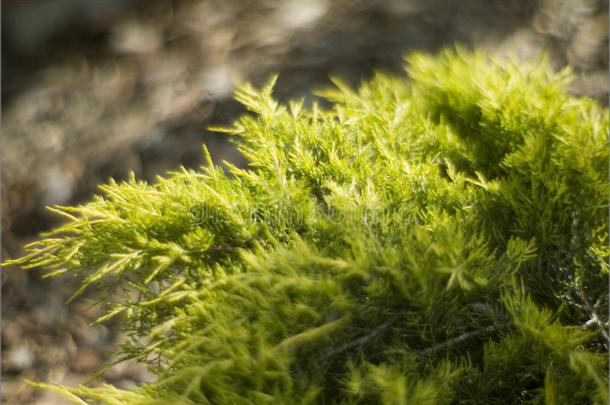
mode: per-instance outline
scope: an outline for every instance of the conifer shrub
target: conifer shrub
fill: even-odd
[[[53,269],[49,276],[71,275],[84,277],[76,296],[94,284],[107,314],[99,322],[118,316],[130,340],[117,350],[117,362],[130,359],[147,364],[157,379],[132,389],[49,386],[71,397],[76,403],[143,404],[608,404],[608,113],[592,100],[566,94],[570,71],[552,72],[543,59],[529,64],[493,61],[483,54],[459,49],[432,56],[416,53],[407,58],[408,79],[379,74],[355,90],[335,79],[336,87],[319,93],[331,106],[305,108],[302,100],[283,105],[272,98],[273,79],[261,90],[243,84],[235,97],[251,111],[222,131],[239,136],[235,140],[250,163],[246,170],[229,165],[228,173],[210,161],[199,171],[183,169],[151,184],[133,179],[100,186],[102,195],[81,206],[52,208],[68,222],[29,246],[27,256],[10,263]]]

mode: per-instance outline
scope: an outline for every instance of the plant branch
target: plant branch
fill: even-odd
[[[394,314],[383,323],[374,329],[368,334],[357,339],[349,342],[339,347],[339,348],[330,350],[323,358],[324,360],[328,358],[332,357],[340,353],[348,350],[358,346],[362,347],[371,340],[378,336],[388,328],[399,318],[400,314]]]
[[[465,333],[456,337],[450,339],[446,341],[435,345],[426,349],[422,350],[418,353],[421,356],[426,356],[430,354],[444,349],[452,345],[458,344],[467,340],[471,338],[482,334],[494,332],[497,329],[493,326],[487,326],[485,328]]]
[[[323,337],[335,332],[342,326],[345,319],[341,318],[339,319],[321,326],[312,328],[298,334],[288,337],[275,346],[273,350],[278,353],[282,352],[295,350],[307,344],[318,340]]]
[[[225,252],[234,253],[238,251],[242,247],[237,247],[225,245],[220,245],[218,246],[212,246],[206,250],[208,251],[206,252]]]
[[[592,305],[580,287],[581,286],[577,286],[575,292],[578,297],[583,303],[586,309],[590,315],[590,319],[582,327],[587,328],[593,326],[597,327],[604,338],[606,342],[606,344],[610,344],[610,337],[604,323],[600,318],[596,311],[596,307],[600,301],[600,300],[597,301],[595,306]]]

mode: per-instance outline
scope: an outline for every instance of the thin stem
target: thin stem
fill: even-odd
[[[465,333],[459,336],[450,339],[444,342],[440,343],[428,348],[421,351],[418,354],[422,356],[426,356],[430,354],[444,349],[452,345],[458,344],[467,340],[471,338],[482,334],[494,332],[497,329],[493,326],[487,326],[485,328]]]
[[[227,246],[219,245],[221,246],[212,246],[206,251],[211,252],[228,252],[232,253],[237,252],[240,248],[241,247]]]
[[[361,347],[379,335],[392,325],[395,321],[399,318],[400,314],[394,314],[383,323],[371,331],[369,334],[347,343],[339,348],[331,350],[322,358],[325,359],[335,356],[335,355],[353,348],[359,346]]]
[[[343,317],[339,319],[321,326],[312,328],[298,334],[288,337],[278,344],[273,350],[277,352],[293,351],[307,344],[318,340],[321,338],[333,333],[342,327],[344,321]]]
[[[590,318],[585,324],[586,327],[593,325],[598,328],[600,332],[604,338],[607,344],[610,344],[610,337],[607,330],[596,311],[595,307],[591,305],[589,301],[580,288],[577,288],[576,291],[577,296],[582,300],[587,310],[590,314]]]
[[[574,292],[584,305],[585,309],[589,312],[590,318],[584,325],[585,328],[594,325],[598,328],[601,334],[605,340],[606,344],[610,344],[610,337],[606,328],[597,313],[596,308],[601,302],[601,296],[596,302],[595,306],[591,305],[590,301],[589,301],[584,292],[580,283],[576,283],[570,275],[569,280],[574,286]]]

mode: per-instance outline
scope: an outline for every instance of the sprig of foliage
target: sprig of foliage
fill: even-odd
[[[71,274],[84,276],[82,291],[90,285],[103,286],[100,302],[108,311],[100,322],[119,315],[131,340],[120,349],[118,361],[130,358],[148,364],[157,379],[134,389],[54,387],[80,403],[125,404],[280,404],[607,403],[608,317],[608,114],[592,100],[566,95],[569,71],[553,73],[542,60],[529,64],[493,61],[481,53],[457,49],[433,57],[417,53],[407,58],[409,79],[378,75],[355,90],[335,79],[336,87],[319,93],[333,104],[327,109],[297,101],[284,106],[271,97],[275,78],[260,90],[244,84],[235,95],[251,112],[223,131],[239,136],[237,144],[250,163],[248,170],[231,166],[228,174],[211,162],[200,171],[180,170],[152,185],[133,179],[100,187],[104,195],[80,207],[55,207],[68,222],[28,247],[29,255],[10,263],[55,269],[51,275]]]

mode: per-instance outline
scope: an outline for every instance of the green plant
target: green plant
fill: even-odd
[[[223,131],[238,135],[237,144],[250,163],[248,170],[230,166],[229,175],[210,161],[201,171],[182,170],[152,184],[134,180],[102,186],[103,196],[79,207],[54,207],[68,222],[28,248],[30,254],[11,263],[55,269],[50,275],[74,274],[84,276],[82,292],[89,284],[103,287],[99,305],[110,305],[100,322],[119,315],[131,341],[118,350],[118,361],[133,359],[147,364],[157,380],[125,392],[111,387],[54,387],[80,403],[129,404],[416,404],[607,403],[608,319],[608,114],[592,100],[565,94],[570,72],[552,73],[543,60],[525,65],[493,62],[483,54],[457,49],[432,57],[417,53],[408,58],[409,79],[378,75],[355,91],[335,79],[336,88],[319,93],[333,106],[304,108],[301,100],[282,106],[271,97],[273,80],[260,91],[244,84],[235,95],[251,112]]]

